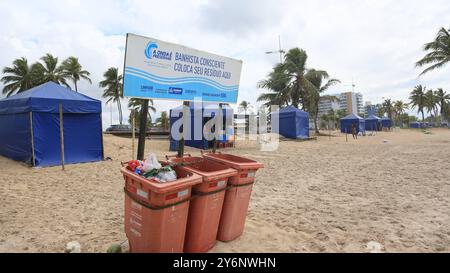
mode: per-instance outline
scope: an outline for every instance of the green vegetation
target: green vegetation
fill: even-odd
[[[41,60],[30,65],[25,57],[14,60],[11,67],[6,67],[2,69],[3,76],[0,80],[5,84],[2,93],[8,97],[14,94],[22,92],[47,82],[51,81],[69,88],[70,87],[66,80],[71,80],[74,84],[75,89],[77,92],[77,83],[80,79],[84,79],[92,83],[89,77],[90,73],[83,69],[77,58],[73,57],[69,57],[60,65],[57,58],[49,53],[39,59]]]

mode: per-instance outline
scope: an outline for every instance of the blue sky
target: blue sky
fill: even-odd
[[[365,100],[375,103],[387,98],[407,100],[409,92],[416,84],[423,84],[430,88],[441,87],[450,92],[450,66],[445,67],[441,70],[419,78],[420,70],[414,67],[414,63],[424,54],[421,49],[423,44],[433,39],[440,27],[450,28],[450,2],[446,0],[413,1],[399,0],[325,0],[307,1],[303,0],[259,1],[255,0],[175,1],[146,1],[142,0],[122,1],[88,1],[78,0],[56,1],[18,1],[0,0],[0,67],[9,66],[13,59],[23,56],[33,62],[49,51],[62,59],[73,55],[79,57],[84,67],[92,73],[93,85],[81,81],[79,90],[90,96],[100,99],[101,91],[98,85],[104,71],[111,66],[123,68],[125,36],[127,32],[148,36],[239,59],[244,60],[239,100],[247,100],[256,105],[257,96],[264,91],[257,88],[256,83],[265,77],[280,58],[276,55],[267,55],[263,52],[277,49],[280,34],[283,49],[302,47],[309,54],[308,67],[327,70],[332,77],[340,79],[343,83],[331,89],[329,93],[349,91],[353,79],[356,85],[356,91],[363,93]],[[166,110],[180,103],[155,100],[157,110]],[[104,107],[104,124],[110,124],[110,107]],[[117,124],[117,109],[113,106],[113,122]]]

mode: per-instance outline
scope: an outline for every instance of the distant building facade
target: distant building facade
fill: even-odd
[[[363,95],[360,93],[348,92],[344,92],[344,93],[332,95],[325,97],[321,98],[319,104],[319,115],[323,115],[328,113],[331,110],[337,111],[338,110],[344,110],[348,113],[361,114],[365,113],[365,109],[363,101]],[[335,97],[339,100],[334,100],[328,97]]]

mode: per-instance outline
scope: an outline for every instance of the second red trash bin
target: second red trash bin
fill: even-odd
[[[236,175],[238,171],[218,163],[199,157],[192,157],[188,156],[182,158],[168,157],[169,163],[182,164],[180,168],[184,168],[186,171],[194,173],[203,177],[203,182],[193,187],[193,191],[194,197],[190,204],[184,249],[184,252],[191,253],[203,253],[209,251],[216,244],[218,228],[222,210],[225,192],[229,178]]]
[[[229,154],[215,153],[202,154],[204,158],[224,165],[224,166],[232,168],[239,172],[229,180],[224,202],[217,238],[220,241],[226,242],[234,240],[243,233],[253,185],[255,180],[255,174],[257,170],[264,167],[263,164],[249,159]]]

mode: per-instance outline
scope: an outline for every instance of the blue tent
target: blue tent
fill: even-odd
[[[355,125],[357,130],[357,133],[361,133],[359,132],[365,133],[365,120],[361,117],[355,114],[350,114],[340,120],[341,126],[341,132],[344,133],[352,133],[352,126]]]
[[[185,139],[185,145],[191,147],[202,149],[206,150],[212,148],[214,144],[214,140],[208,141],[203,131],[204,125],[215,116],[215,113],[218,113],[219,108],[218,104],[208,103],[203,103],[194,110],[194,102],[189,102],[190,116],[191,114],[190,121],[191,121],[190,128],[190,139]],[[170,122],[171,126],[170,145],[170,150],[175,151],[178,149],[179,141],[175,140],[172,135],[174,128],[171,127],[182,118],[183,114],[183,106],[179,106],[170,110]],[[233,109],[226,105],[222,105],[223,121],[223,129],[225,130],[227,126],[226,122],[232,124],[234,115],[233,113]],[[199,136],[196,140],[195,127],[195,118],[194,114],[201,118],[201,131],[197,131]],[[227,142],[228,138],[229,131],[223,135],[219,137],[218,141],[222,143]],[[182,126],[179,130],[182,131]]]
[[[381,118],[380,118],[375,115],[369,115],[365,120],[365,130],[370,131],[381,131]]]
[[[410,124],[410,128],[416,129],[420,129],[421,127],[421,123],[417,122],[411,122]]]
[[[391,128],[392,126],[392,120],[388,118],[382,118],[381,121],[382,127],[387,128]]]
[[[278,133],[276,129],[273,131],[287,138],[296,139],[300,138],[301,139],[309,138],[309,114],[296,108],[293,106],[288,106],[272,114],[272,129],[275,128],[274,124],[274,120],[279,119],[279,124]]]
[[[0,100],[0,155],[19,161],[27,162],[29,164],[43,167],[61,165],[61,142],[59,105],[62,104],[64,140],[64,160],[66,164],[98,161],[103,159],[102,127],[101,120],[101,102],[61,86],[52,82],[48,82],[39,86],[4,99]]]

